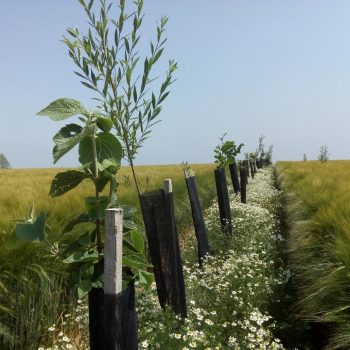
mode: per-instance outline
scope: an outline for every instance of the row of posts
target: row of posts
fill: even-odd
[[[122,290],[122,269],[123,209],[107,209],[105,213],[105,226],[106,230],[104,256],[104,289],[94,289],[89,294],[89,316],[90,350],[133,350],[138,348],[135,302],[135,291],[134,282],[130,283],[126,289]],[[169,304],[175,313],[183,318],[187,317],[186,297],[182,263],[175,217],[172,184],[171,180],[167,179],[164,184],[164,189],[142,194],[140,200],[152,265],[155,278],[159,303],[162,308]],[[198,244],[198,265],[202,267],[205,256],[210,253],[208,238],[195,180],[195,177],[184,171],[190,202],[195,232]],[[232,226],[230,204],[225,172],[225,168],[218,168],[214,170],[221,224],[224,232],[231,235],[233,230]],[[258,162],[244,161],[239,164],[239,177],[237,164],[233,162],[229,167],[234,192],[241,195],[241,203],[246,203],[246,190],[248,182],[248,176],[254,178],[258,168],[263,166]]]

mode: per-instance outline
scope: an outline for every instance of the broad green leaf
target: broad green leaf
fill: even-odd
[[[140,283],[144,284],[148,287],[146,288],[150,287],[154,280],[154,274],[143,270],[140,270],[138,274],[139,279]]]
[[[70,256],[63,260],[63,262],[68,264],[81,262],[92,261],[97,261],[99,256],[98,252],[94,250],[90,252],[88,251],[83,252],[83,251],[76,252],[70,255]]]
[[[139,231],[135,230],[132,230],[130,233],[130,237],[134,248],[135,248],[137,252],[142,253],[143,253],[144,249],[144,239],[142,235]]]
[[[137,209],[135,207],[127,205],[122,205],[123,212],[123,216],[125,220],[127,218],[129,220],[133,219],[136,215],[137,213]]]
[[[85,263],[84,263],[82,271],[82,278],[85,280],[91,280],[94,272],[94,266],[93,262],[87,262]]]
[[[43,241],[44,239],[45,226],[46,218],[45,214],[42,211],[37,218],[33,223],[20,223],[16,225],[15,232],[18,238],[19,238],[23,240],[35,242],[39,241]]]
[[[108,197],[106,196],[102,196],[97,198],[95,197],[89,197],[85,198],[85,206],[89,215],[92,221],[96,219],[96,215],[97,207],[98,205],[98,218],[103,220],[104,216],[104,212],[107,207],[108,203]]]
[[[89,280],[81,280],[78,286],[78,297],[81,298],[85,297],[92,289],[92,282]]]
[[[99,176],[97,183],[97,188],[98,192],[102,192],[105,187],[111,179],[112,176],[113,175],[106,171],[104,171],[100,173]]]
[[[64,233],[71,232],[75,226],[81,223],[89,222],[90,220],[90,219],[89,215],[85,214],[81,214],[80,216],[70,221],[64,228],[62,233]]]
[[[128,230],[127,231],[135,229],[137,229],[137,224],[132,220],[128,220],[124,219],[123,222],[123,227]]]
[[[97,160],[100,164],[106,159],[113,159],[117,162],[120,162],[122,155],[122,147],[120,143],[116,137],[111,134],[102,132],[98,134],[96,138]],[[93,146],[91,137],[84,137],[81,141],[79,145],[79,162],[83,165],[89,163],[94,163]]]
[[[124,256],[123,257],[123,266],[126,266],[132,268],[138,268],[145,269],[150,266],[148,262],[141,256],[137,255],[126,255]]]
[[[86,233],[82,235],[78,240],[79,244],[83,246],[88,246],[92,242],[91,238],[91,234],[90,233]]]
[[[64,155],[68,152],[84,138],[85,134],[82,127],[76,124],[69,124],[64,127],[60,129],[60,130],[53,138],[55,145],[53,149],[53,153],[54,163],[55,163]]]
[[[75,284],[79,284],[79,283],[81,279],[81,271],[79,270],[71,270],[70,274],[70,278]]]
[[[45,108],[36,115],[43,116],[48,116],[52,120],[56,121],[60,121],[68,118],[75,115],[84,114],[82,115],[88,114],[86,110],[80,102],[76,100],[67,98],[63,98],[55,100],[51,103]]]
[[[91,175],[87,173],[75,170],[71,170],[69,171],[63,172],[56,174],[56,175],[52,182],[49,194],[53,197],[57,197],[65,193],[78,186],[84,179],[91,178]]]
[[[117,174],[116,173],[120,167],[120,162],[118,162],[113,159],[104,159],[102,163],[98,163],[98,170],[101,172],[105,170],[113,174]]]
[[[97,126],[103,131],[108,133],[111,129],[113,125],[113,123],[111,119],[104,117],[97,117],[96,120]]]
[[[138,252],[135,248],[133,244],[125,237],[123,239],[123,250],[125,255],[131,255],[136,253],[137,255],[138,253]],[[123,224],[124,226],[124,221]]]

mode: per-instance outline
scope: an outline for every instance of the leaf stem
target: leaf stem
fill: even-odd
[[[93,156],[94,178],[95,188],[95,192],[96,206],[95,204],[96,212],[96,231],[97,249],[100,255],[102,253],[102,249],[101,230],[101,224],[99,216],[99,203],[98,198],[99,200],[98,181],[99,178],[97,162],[98,164],[97,152],[96,139],[96,135],[94,132],[92,136],[91,135],[92,141]]]

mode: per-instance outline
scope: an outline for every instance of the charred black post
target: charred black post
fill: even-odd
[[[229,165],[229,168],[232,182],[234,190],[234,191],[236,194],[240,192],[240,184],[238,174],[237,165],[235,161]]]
[[[248,160],[244,160],[243,163],[246,170],[247,176],[247,180],[250,176],[249,162]],[[248,179],[247,182],[248,184]]]
[[[105,317],[104,321],[105,331],[104,347],[100,348],[106,350],[138,350],[137,321],[135,303],[135,289],[134,284],[132,281],[128,287],[121,292],[115,295],[111,295],[105,294],[104,299],[104,303]]]
[[[248,162],[250,169],[251,177],[254,178],[255,176],[254,168],[253,163],[252,159],[251,161],[250,159]]]
[[[246,203],[246,197],[247,179],[247,170],[244,166],[240,168],[240,172],[241,188],[241,201],[242,203]]]
[[[253,165],[254,169],[254,173],[256,174],[258,170],[257,165],[257,160],[254,160]]]
[[[194,227],[198,245],[198,259],[200,267],[202,267],[203,260],[209,252],[209,246],[206,228],[202,211],[198,194],[195,180],[195,176],[190,176],[186,170],[185,173],[185,179],[189,195],[190,202]]]
[[[215,175],[215,179],[217,192],[219,208],[221,225],[223,229],[223,231],[230,235],[232,234],[232,225],[229,196],[225,172],[225,169],[220,167],[214,170]]]
[[[89,323],[90,345],[90,350],[97,350],[104,349],[104,326],[103,328],[104,321],[104,292],[102,288],[94,288],[88,293],[89,316]]]
[[[175,313],[183,317],[187,316],[186,300],[182,262],[181,258],[173,204],[173,195],[168,181],[166,190],[160,190],[143,194],[140,197],[141,206],[152,263],[154,267],[154,271],[159,301],[162,308],[169,304]]]

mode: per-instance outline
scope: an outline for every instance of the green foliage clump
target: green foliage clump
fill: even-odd
[[[320,163],[324,163],[328,161],[329,159],[329,155],[328,146],[326,145],[324,145],[320,147],[320,151],[318,156],[318,160],[322,162]]]
[[[215,147],[214,151],[214,155],[215,161],[218,165],[218,167],[224,168],[228,165],[234,162],[236,157],[241,151],[241,148],[245,145],[242,143],[237,146],[234,141],[224,141],[226,134],[226,133],[221,137],[219,138],[220,142],[221,143]]]
[[[265,136],[261,135],[258,140],[258,146],[255,152],[255,159],[258,159],[262,161],[267,166],[271,165],[272,163],[272,159],[273,145],[270,145],[267,151],[266,152],[264,142]]]
[[[0,169],[10,169],[11,167],[10,163],[9,162],[3,153],[0,153]]]
[[[134,160],[139,150],[150,135],[153,126],[159,121],[158,117],[162,109],[162,104],[170,93],[169,87],[174,81],[173,75],[177,67],[175,60],[169,60],[168,69],[156,92],[151,89],[156,79],[152,74],[164,52],[166,40],[164,36],[168,18],[164,16],[157,25],[155,33],[155,39],[150,41],[148,54],[144,54],[144,50],[140,50],[142,25],[144,20],[143,7],[143,0],[132,1],[133,8],[129,9],[125,0],[119,0],[118,10],[112,1],[100,0],[98,6],[94,0],[87,1],[79,0],[88,18],[89,26],[87,33],[81,33],[78,28],[69,28],[63,41],[67,45],[70,56],[79,70],[75,72],[83,85],[96,93],[96,100],[100,103],[99,109],[112,123],[114,132],[123,145],[123,157],[128,161],[132,168],[134,178],[139,194],[141,190],[134,169]],[[113,13],[120,14],[114,18]]]

